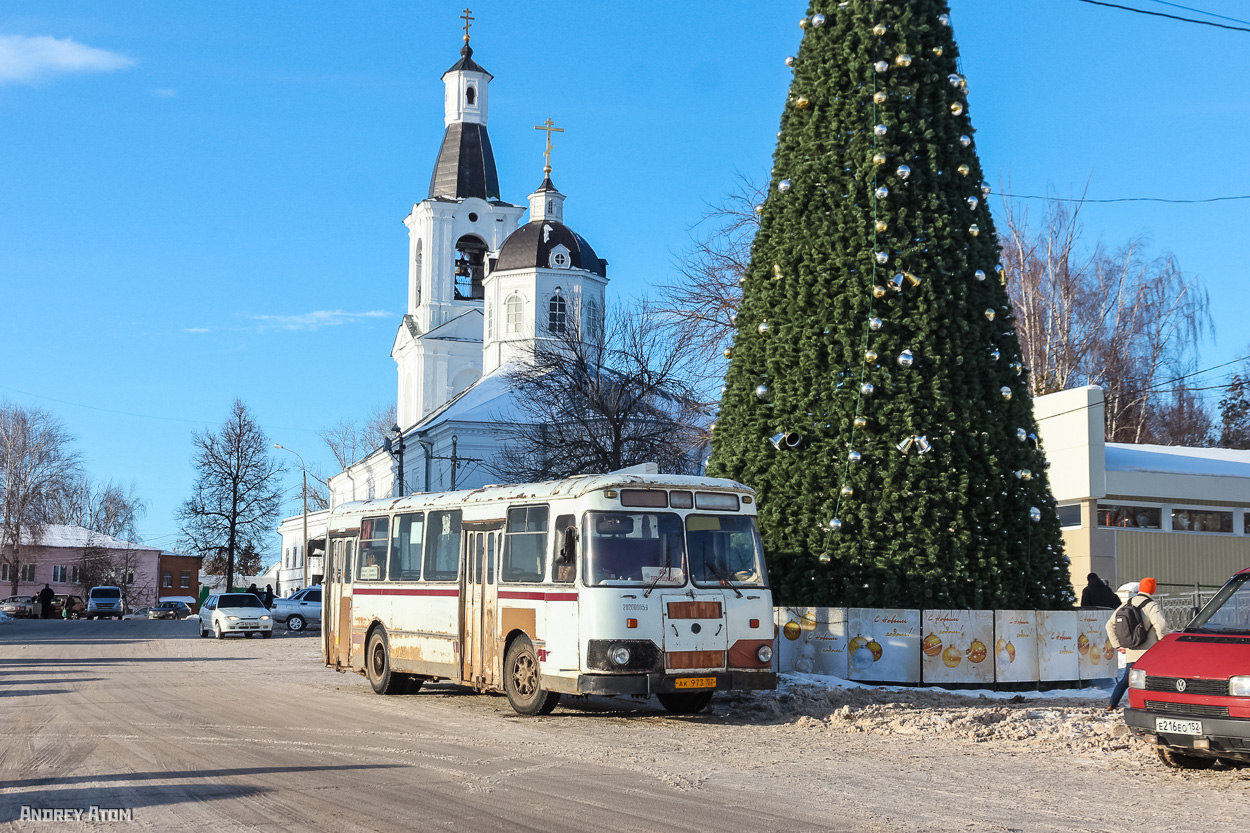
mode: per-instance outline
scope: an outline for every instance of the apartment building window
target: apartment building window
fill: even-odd
[[[20,581],[32,582],[35,581],[35,565],[32,563],[21,565],[20,574]]]
[[[162,588],[173,588],[173,575],[172,571],[164,571],[162,575]]]
[[[64,583],[67,581],[68,573],[67,567],[63,565],[54,565],[52,573],[53,574],[52,583]]]
[[[76,584],[80,584],[80,568],[77,566],[72,566],[70,572],[70,579],[71,583]]]

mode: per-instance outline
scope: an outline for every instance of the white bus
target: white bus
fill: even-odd
[[[483,691],[503,691],[519,714],[547,714],[563,694],[656,695],[666,710],[682,714],[703,709],[717,690],[775,689],[773,613],[751,489],[733,481],[700,477],[621,473],[348,503],[334,509],[329,519],[321,654],[327,667],[364,674],[378,694],[390,694],[432,680],[447,680]]]

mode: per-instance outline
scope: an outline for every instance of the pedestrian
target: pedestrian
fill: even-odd
[[[41,613],[40,618],[45,619],[51,618],[52,604],[55,598],[55,593],[48,584],[36,595],[41,608]]]
[[[1126,603],[1140,609],[1147,625],[1145,637],[1140,643],[1131,648],[1122,646],[1115,627],[1118,613],[1109,619],[1106,629],[1111,645],[1124,655],[1125,665],[1112,692],[1109,705],[1105,709],[1109,712],[1115,710],[1127,689],[1130,671],[1138,659],[1163,636],[1169,632],[1161,607],[1153,597],[1157,587],[1156,579],[1150,577],[1140,579],[1137,593],[1129,598]]]
[[[272,586],[267,584],[263,600],[266,608],[271,609],[273,605],[275,596]]]
[[[253,582],[248,588],[246,592],[253,594],[259,598],[260,596],[260,592],[256,584]]]
[[[1122,603],[1116,594],[1096,573],[1092,572],[1087,575],[1088,584],[1082,591],[1080,602],[1080,608],[1101,608],[1114,609],[1119,607]]]

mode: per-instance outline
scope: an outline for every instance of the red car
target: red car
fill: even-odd
[[[1160,761],[1173,768],[1208,769],[1218,759],[1250,764],[1250,568],[1237,573],[1184,629],[1166,636],[1147,651],[1129,672],[1129,705],[1124,718],[1134,734],[1155,745]]]

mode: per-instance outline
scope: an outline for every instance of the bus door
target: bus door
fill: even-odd
[[[352,584],[352,568],[355,552],[355,538],[338,537],[329,541],[327,557],[330,562],[326,570],[326,584],[323,595],[323,632],[326,636],[325,651],[329,659],[327,664],[342,669],[350,667],[351,648]]]
[[[461,667],[462,681],[478,689],[494,686],[497,675],[494,668],[498,665],[496,623],[497,616],[496,557],[502,534],[502,521],[484,524],[465,523],[462,530],[462,550],[463,558],[460,623],[461,627]]]

